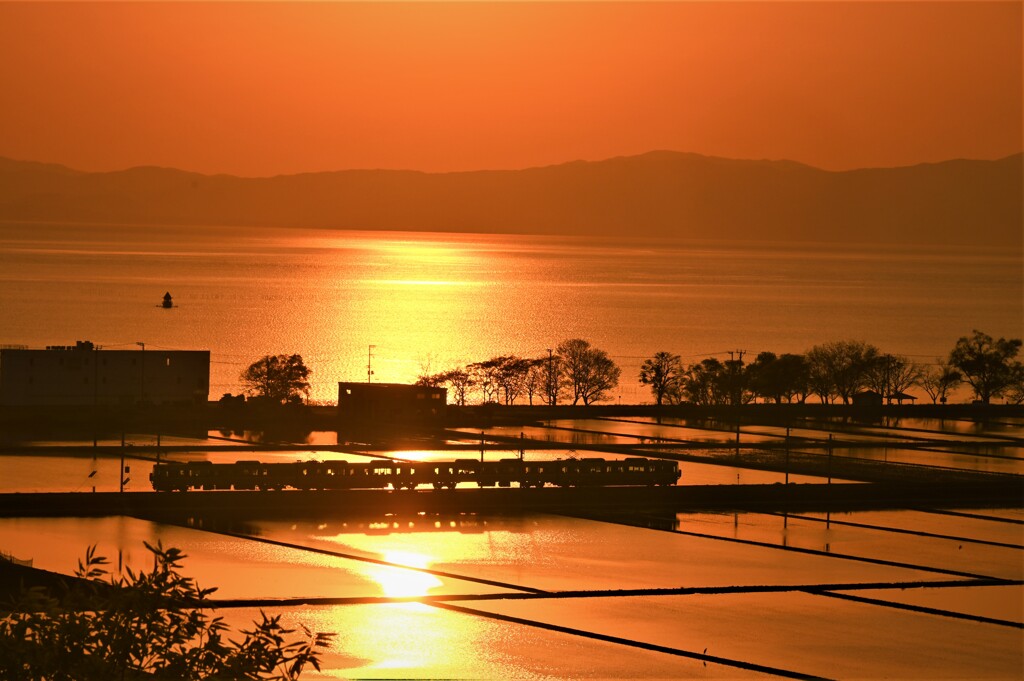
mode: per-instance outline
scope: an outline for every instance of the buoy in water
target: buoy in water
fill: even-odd
[[[164,308],[172,308],[173,306],[172,295],[167,291],[163,297],[162,306]]]

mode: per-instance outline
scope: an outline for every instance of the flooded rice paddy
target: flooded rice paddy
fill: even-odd
[[[0,550],[47,570],[70,574],[89,544],[111,559],[112,569],[146,568],[152,561],[143,541],[183,548],[186,572],[226,601],[217,612],[237,629],[260,617],[258,606],[292,624],[338,634],[324,655],[322,672],[309,671],[303,678],[701,678],[824,678],[1017,679],[1024,674],[1024,508],[903,509],[848,512],[679,513],[668,517],[597,518],[547,514],[355,516],[212,523],[196,518],[178,525],[133,518],[0,518]],[[789,433],[801,451],[826,452],[828,435],[857,445],[833,448],[832,455],[1021,475],[1020,424],[1004,423],[992,431],[965,423],[919,421],[904,426],[807,423]],[[488,443],[523,434],[548,446],[524,451],[527,458],[621,457],[627,454],[588,450],[587,445],[627,445],[651,457],[683,444],[730,452],[736,433],[712,424],[652,423],[633,418],[558,422],[484,431]],[[34,443],[0,457],[0,491],[115,491],[121,455],[90,455],[85,447],[74,454]],[[289,451],[232,451],[230,443],[213,439],[184,442],[162,458],[218,461],[394,458],[419,462],[479,457],[472,444],[481,431],[464,431],[464,447],[374,452],[339,445],[333,434],[313,434],[305,447]],[[682,461],[680,485],[774,484],[786,474],[744,467],[744,448],[737,459]],[[128,491],[146,490],[154,456],[149,450],[128,453]],[[742,426],[742,446],[786,437],[784,428]],[[511,447],[484,451],[488,459],[520,456]],[[823,482],[821,477],[790,475],[792,484]]]

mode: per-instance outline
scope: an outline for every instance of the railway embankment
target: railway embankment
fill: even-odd
[[[179,522],[191,519],[229,520],[336,517],[371,514],[388,515],[475,513],[513,514],[542,513],[753,511],[844,511],[917,507],[944,508],[1019,506],[1024,498],[1024,482],[1011,476],[960,484],[882,483],[738,485],[688,485],[661,487],[544,488],[540,489],[502,488],[435,490],[202,491],[170,493],[145,492],[53,493],[0,493],[0,517],[90,517],[120,515]]]
[[[497,425],[518,426],[573,419],[617,418],[678,419],[724,428],[757,424],[783,427],[806,424],[808,419],[828,421],[838,429],[844,423],[881,425],[892,419],[962,419],[982,423],[1024,417],[1024,405],[996,404],[929,404],[868,406],[836,404],[759,404],[703,406],[691,404],[657,406],[648,404],[554,405],[498,405],[448,406],[445,422],[426,428],[401,423],[385,422],[355,426],[341,420],[336,406],[291,405],[277,409],[255,404],[230,407],[216,402],[174,407],[150,405],[82,406],[4,406],[0,411],[0,445],[16,445],[34,440],[73,439],[113,439],[125,432],[166,433],[203,439],[210,430],[256,431],[264,441],[302,441],[311,431],[340,431],[339,439],[391,442],[410,435],[434,435],[444,428],[486,428]]]

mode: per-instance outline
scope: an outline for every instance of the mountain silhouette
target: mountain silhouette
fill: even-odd
[[[116,172],[88,173],[56,165],[0,159],[0,220],[153,225],[230,225],[425,231],[698,238],[727,236],[733,240],[904,243],[1022,247],[1024,154],[993,161],[961,160],[894,168],[827,171],[791,161],[734,160],[659,150],[641,155],[516,170],[434,173],[388,170],[354,170],[253,178],[201,174],[157,167],[139,167]]]

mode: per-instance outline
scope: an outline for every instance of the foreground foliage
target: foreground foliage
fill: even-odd
[[[262,616],[251,630],[242,630],[240,640],[228,639],[230,633],[219,617],[211,617],[204,609],[204,601],[215,589],[200,589],[192,579],[180,575],[180,562],[185,556],[177,549],[146,545],[155,557],[153,571],[136,573],[127,568],[125,576],[113,577],[102,567],[108,563],[90,547],[75,573],[79,579],[58,599],[44,588],[25,589],[0,621],[0,679],[63,681],[103,681],[121,679],[240,679],[295,680],[307,665],[319,670],[319,650],[330,641],[330,634],[313,634],[304,628],[299,639],[287,640],[296,631],[284,628],[277,617]]]

